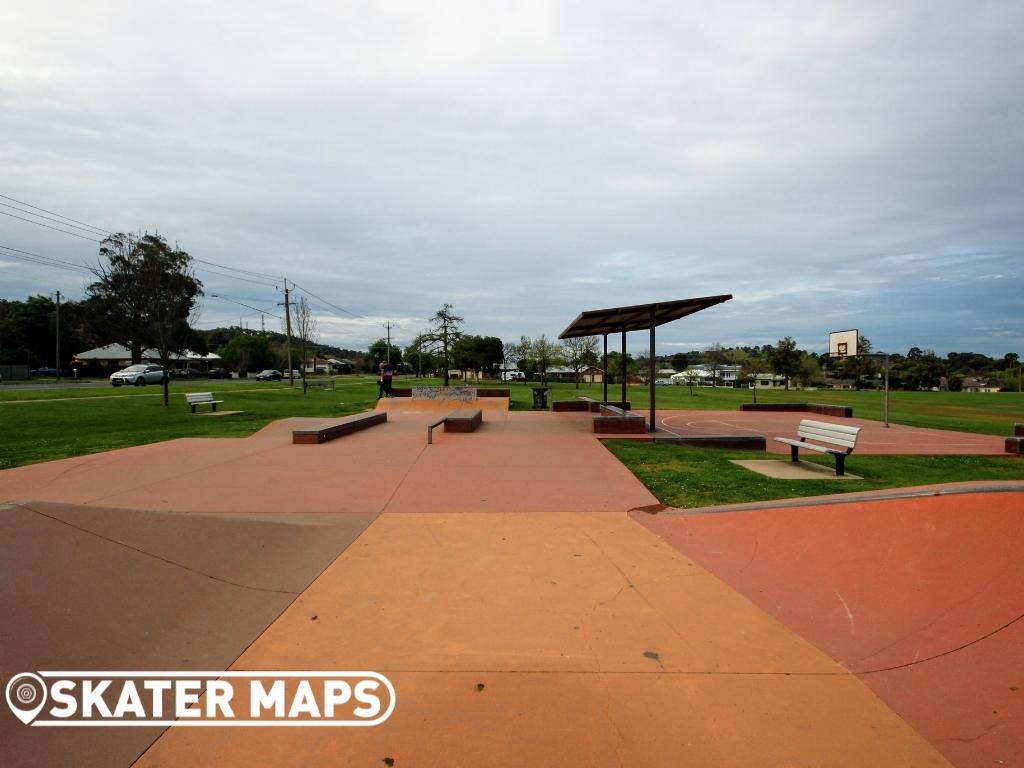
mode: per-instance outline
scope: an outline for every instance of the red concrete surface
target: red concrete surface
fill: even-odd
[[[958,766],[1014,765],[1024,754],[1024,540],[1024,494],[1008,492],[947,496],[697,515],[633,515],[638,520],[855,673]]]
[[[403,397],[382,401],[389,422],[321,445],[292,445],[291,429],[319,423],[324,419],[286,419],[272,424],[252,437],[241,439],[188,438],[0,471],[0,502],[28,499],[163,511],[274,513],[284,512],[495,511],[520,510],[601,511],[624,510],[656,503],[654,497],[584,429],[544,413],[508,412],[505,398],[474,400],[487,409],[481,427],[472,434],[435,433],[433,445],[426,445],[426,426],[445,410],[456,410],[464,405],[421,408]]]
[[[887,428],[879,421],[851,418],[826,417],[800,412],[680,411],[658,411],[657,418],[659,428],[679,436],[711,434],[761,434],[766,437],[768,450],[775,453],[789,454],[788,446],[774,442],[773,437],[795,437],[799,421],[807,418],[862,427],[855,452],[865,454],[935,455],[1005,455],[1004,437],[906,426],[894,424]]]

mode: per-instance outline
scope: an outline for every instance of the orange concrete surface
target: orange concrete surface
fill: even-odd
[[[655,503],[648,491],[584,429],[549,415],[512,412],[499,408],[488,410],[480,428],[473,434],[435,434],[434,445],[426,445],[426,425],[438,415],[435,411],[409,410],[400,398],[388,400],[389,422],[321,445],[292,445],[291,429],[318,423],[323,419],[286,419],[244,439],[188,438],[0,471],[0,502],[28,499],[163,511],[196,512],[332,512],[530,510],[592,511],[623,510]]]
[[[958,766],[1013,765],[1024,755],[1024,562],[1024,493],[1005,492],[917,498],[687,516],[634,515],[644,524],[855,673]]]
[[[775,437],[795,437],[800,419],[811,419],[862,427],[854,453],[871,454],[937,455],[1005,455],[1004,437],[915,427],[892,424],[887,429],[881,421],[852,418],[829,417],[799,412],[768,412],[659,410],[656,416],[659,428],[669,433],[682,436],[699,435],[761,434],[767,438],[767,448],[770,452],[788,454],[790,447],[773,441]]]
[[[94,532],[113,540],[125,533],[144,562],[200,556],[204,572],[219,567],[220,555],[183,535],[168,541],[160,531],[223,530],[225,521],[338,519],[348,513],[350,532],[377,518],[233,662],[236,669],[371,669],[387,675],[396,685],[398,706],[390,721],[373,729],[251,728],[168,729],[140,760],[139,765],[381,765],[387,757],[397,765],[892,766],[949,765],[936,747],[951,739],[976,739],[985,719],[958,719],[971,684],[963,665],[948,664],[948,673],[903,679],[938,661],[860,678],[840,663],[861,647],[838,643],[844,619],[824,597],[828,562],[803,553],[818,547],[841,562],[861,523],[885,521],[836,512],[849,523],[824,530],[813,513],[776,528],[752,549],[760,534],[696,523],[694,529],[670,519],[626,516],[658,502],[593,436],[586,416],[489,408],[475,434],[434,434],[434,445],[426,445],[426,425],[452,404],[422,409],[398,397],[381,403],[389,422],[321,445],[292,445],[291,429],[320,419],[283,419],[247,439],[187,439],[0,471],[0,501],[75,502],[68,521],[88,519],[87,509],[106,509]],[[971,637],[971,627],[1005,616],[1003,603],[973,598],[1018,571],[994,569],[966,578],[934,577],[959,602],[943,613],[882,611],[880,621],[917,617],[916,639],[874,632],[876,657],[906,662],[912,644],[942,649],[942,637]],[[898,568],[903,534],[880,535],[857,552],[893,552],[892,561],[868,557],[843,567],[851,580],[862,567],[866,587],[834,581],[857,621],[862,619],[845,591],[867,604],[889,583],[875,572]],[[969,661],[988,685],[1007,670],[984,649],[996,648],[1016,660],[1018,636],[1007,630],[950,657]],[[787,614],[723,564],[767,559],[764,547],[789,554],[762,578],[766,595],[783,595]],[[257,585],[262,557],[223,554],[223,565]],[[134,554],[119,573],[134,605],[148,602]],[[139,528],[132,515],[200,512],[216,521],[193,527],[187,513]],[[691,554],[673,532],[700,529],[711,546]],[[892,577],[906,604],[935,585],[916,581]],[[190,586],[180,595],[166,588],[156,605],[193,600]],[[934,551],[956,563],[956,535]],[[188,638],[192,620],[184,613],[178,634]],[[1012,543],[1010,524],[992,529]],[[986,611],[962,612],[960,605],[987,605]],[[44,565],[63,579],[62,561]],[[793,430],[800,414],[752,414],[791,418]],[[1000,698],[992,709],[1017,712]],[[656,535],[637,523],[666,526]],[[801,622],[803,602],[809,615],[827,617]],[[832,531],[829,542],[814,537],[818,530]],[[804,547],[786,549],[789,534]],[[281,550],[282,568],[295,563]],[[991,738],[1001,740],[1002,719]]]
[[[379,765],[388,757],[395,765],[608,766],[748,765],[939,766],[948,763],[855,677],[703,569],[621,514],[383,514],[234,664],[237,669],[371,668],[390,676],[399,702],[390,720],[374,729],[170,729],[155,743],[136,765]]]

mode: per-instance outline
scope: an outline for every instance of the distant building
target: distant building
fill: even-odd
[[[983,392],[987,393],[998,392],[1002,389],[997,385],[992,385],[989,381],[976,377],[964,377],[961,388],[963,392]]]
[[[717,365],[717,373],[709,364],[690,365],[685,371],[669,376],[674,384],[687,384],[691,378],[695,380],[695,384],[699,386],[720,386],[735,387],[742,375],[742,365]]]

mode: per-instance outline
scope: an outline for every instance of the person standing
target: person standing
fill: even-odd
[[[381,370],[381,388],[385,396],[390,397],[392,396],[393,377],[393,372],[390,366],[386,363],[382,363]]]

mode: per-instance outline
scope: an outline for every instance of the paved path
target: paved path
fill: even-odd
[[[813,515],[774,528],[773,541],[792,556],[773,555],[755,579],[726,565],[757,558],[759,535],[746,529],[738,513],[704,516],[733,522],[692,548],[685,519],[627,513],[656,503],[647,490],[608,453],[575,415],[487,410],[479,432],[437,435],[428,447],[424,427],[437,413],[388,402],[389,423],[319,446],[291,445],[290,430],[305,420],[280,421],[247,440],[187,439],[0,472],[0,500],[38,500],[13,509],[54,510],[37,501],[74,503],[59,514],[75,523],[74,536],[101,536],[152,560],[210,570],[222,551],[248,585],[264,557],[254,543],[247,558],[233,548],[230,521],[327,522],[353,516],[353,523],[316,550],[338,553],[312,582],[300,548],[274,555],[287,581],[266,574],[259,586],[288,583],[299,594],[249,642],[223,637],[217,651],[234,655],[233,669],[375,669],[395,682],[399,705],[388,722],[373,729],[168,729],[153,744],[145,734],[121,748],[140,754],[137,765],[386,765],[614,766],[747,765],[913,766],[980,765],[997,752],[949,748],[949,739],[971,739],[986,720],[975,717],[969,733],[953,728],[951,710],[943,709],[938,727],[917,716],[927,685],[907,694],[910,705],[880,689],[815,620],[832,627],[835,597],[823,613],[825,586],[835,583],[867,637],[901,639],[882,661],[904,663],[917,634],[929,631],[928,653],[955,638],[975,638],[1014,610],[993,597],[968,611],[974,625],[938,624],[928,631],[927,617],[972,604],[973,596],[1017,574],[997,567],[972,572],[960,591],[949,592],[952,576],[939,581],[924,613],[870,610],[891,579],[905,589],[932,587],[898,572],[908,545],[927,525],[927,500],[917,526],[898,528],[884,512],[870,519],[873,536],[841,570],[851,583],[818,579],[824,559],[795,556],[858,529],[816,525]],[[21,535],[25,519],[42,531],[39,516],[2,511],[26,563],[47,563],[51,586],[34,593],[28,608],[56,618],[70,607],[62,585],[90,567],[73,546],[54,562],[51,537]],[[980,641],[934,685],[969,686],[975,666],[1010,689],[1020,668],[1013,649]],[[162,545],[158,527],[182,531],[199,518],[213,520],[195,540],[207,553],[189,563],[189,547]],[[96,602],[115,601],[120,590],[158,589],[125,564],[122,581],[97,585]],[[22,729],[20,754],[42,755],[54,737]],[[80,764],[124,764],[100,743],[75,755]],[[184,649],[171,637],[149,662],[181,666]],[[994,533],[1009,542],[1019,497],[1003,493],[1005,525]],[[980,541],[953,571],[971,570],[994,551]],[[182,618],[154,611],[150,635],[161,638]],[[956,497],[943,516],[951,548],[964,497]],[[115,647],[104,661],[116,669],[129,663]],[[302,542],[316,530],[287,528],[289,541]],[[7,616],[18,594],[7,589],[0,610]],[[1014,699],[1007,692],[999,702],[1015,718]],[[799,585],[809,583],[805,622]],[[775,603],[756,594],[763,579]],[[800,533],[791,552],[785,530]],[[857,592],[857,573],[870,574]]]

